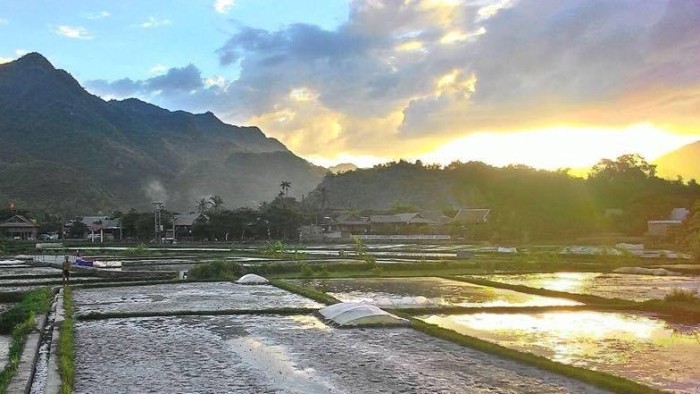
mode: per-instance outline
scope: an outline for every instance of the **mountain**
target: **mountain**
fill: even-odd
[[[657,165],[659,175],[667,178],[674,179],[680,175],[686,180],[694,179],[700,181],[700,140],[696,142],[686,145],[659,158],[653,163]]]
[[[221,195],[227,207],[250,206],[275,197],[281,181],[292,182],[291,196],[311,191],[320,181],[327,170],[311,164],[291,152],[279,141],[266,137],[258,127],[238,127],[223,123],[211,113],[194,114],[183,111],[170,111],[136,99],[106,101],[85,91],[69,73],[54,68],[48,60],[38,53],[30,53],[15,61],[0,66],[0,203],[14,201],[18,207],[29,208],[64,215],[71,215],[131,208],[148,209],[154,199],[165,200],[167,208],[178,210],[192,210],[198,199],[210,195]]]

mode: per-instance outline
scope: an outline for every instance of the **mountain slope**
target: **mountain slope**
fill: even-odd
[[[674,179],[679,175],[686,180],[695,179],[700,181],[700,140],[696,142],[686,145],[659,158],[654,163],[658,168],[659,175],[669,178]]]
[[[223,123],[211,113],[193,114],[183,111],[169,111],[136,99],[107,102],[88,93],[65,71],[55,69],[41,54],[31,53],[15,61],[0,65],[0,169],[0,200],[13,200],[23,207],[61,214],[74,214],[130,208],[147,209],[153,199],[164,199],[169,209],[190,210],[198,198],[215,194],[221,195],[228,207],[235,207],[273,198],[283,180],[293,182],[292,194],[299,195],[314,188],[326,171],[296,156],[277,140],[268,138],[257,127],[238,127]]]

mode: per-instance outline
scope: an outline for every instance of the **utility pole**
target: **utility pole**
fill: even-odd
[[[154,226],[156,241],[158,244],[162,243],[160,234],[162,230],[161,212],[165,204],[161,201],[156,201],[151,203],[154,207]]]

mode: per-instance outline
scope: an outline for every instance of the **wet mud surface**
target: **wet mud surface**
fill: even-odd
[[[233,309],[250,310],[277,308],[321,308],[323,305],[298,295],[287,292],[270,285],[256,286],[248,286],[225,282],[201,282],[197,283],[170,284],[82,289],[74,289],[73,294],[77,315],[86,314],[91,312],[106,313],[119,312],[126,313],[149,312],[209,311]]]
[[[110,392],[115,393],[224,393],[536,393],[597,393],[601,391],[585,384],[528,366],[505,360],[431,337],[408,328],[388,329],[361,329],[345,330],[328,327],[313,316],[274,316],[238,315],[115,319],[79,322],[76,326],[76,393]]]
[[[636,275],[630,274],[559,272],[561,273],[554,273],[465,276],[498,282],[572,293],[587,294],[608,298],[617,298],[638,301],[662,298],[674,288],[696,291],[700,295],[700,276],[687,275],[669,276]]]
[[[557,306],[582,305],[570,300],[532,295],[509,290],[499,289],[439,278],[431,277],[422,278],[376,278],[287,280],[298,285],[308,286],[327,293],[344,302],[365,302],[382,307],[397,308],[436,307],[494,307]]]
[[[679,393],[700,393],[700,325],[685,325],[669,323],[652,315],[643,314],[585,311],[569,312],[550,312],[526,314],[500,314],[486,313],[447,315],[433,315],[418,317],[427,322],[522,351],[531,352],[564,363],[590,369],[603,371],[628,378],[650,386]]]
[[[24,267],[10,267],[0,266],[0,279],[5,279],[9,277],[20,276],[43,275],[51,275],[60,276],[62,275],[61,270],[55,268],[43,267],[34,267],[30,266]]]

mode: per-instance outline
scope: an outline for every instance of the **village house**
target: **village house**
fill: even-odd
[[[647,223],[647,235],[653,237],[665,237],[669,235],[674,228],[679,228],[689,213],[689,210],[685,208],[674,208],[666,219],[656,220],[649,220]]]
[[[70,228],[75,225],[75,221],[80,222],[85,225],[87,229],[86,238],[91,240],[93,242],[102,242],[122,239],[122,230],[120,218],[111,218],[107,216],[84,216],[68,222],[63,226],[66,233],[70,232]]]
[[[37,234],[40,227],[33,222],[22,215],[14,215],[7,220],[0,224],[0,236],[7,238],[22,240],[33,240],[37,239]]]

